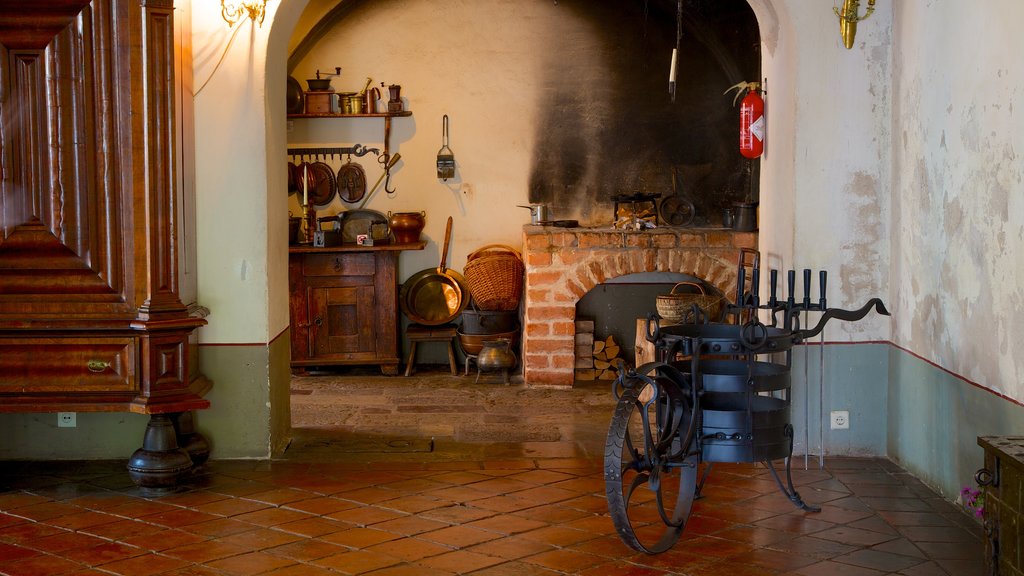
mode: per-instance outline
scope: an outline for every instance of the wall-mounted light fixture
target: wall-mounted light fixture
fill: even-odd
[[[868,6],[864,15],[860,17],[859,12],[860,0],[845,0],[841,11],[838,7],[834,7],[835,14],[839,17],[840,23],[840,31],[845,47],[850,50],[853,46],[858,22],[867,19],[874,11],[875,0],[868,0]]]
[[[222,10],[222,18],[231,26],[241,19],[247,16],[254,22],[261,25],[265,18],[266,0],[244,0],[237,2],[225,2],[225,0],[221,0]]]

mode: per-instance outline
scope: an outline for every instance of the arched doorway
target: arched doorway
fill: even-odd
[[[288,141],[287,128],[279,119],[284,117],[284,89],[287,72],[286,62],[290,38],[293,30],[301,25],[302,13],[308,3],[301,0],[283,0],[275,13],[267,45],[265,87],[267,95],[267,170],[268,190],[275,189],[284,178],[279,159],[284,156]],[[751,0],[750,4],[754,11],[762,31],[764,50],[762,71],[765,76],[774,78],[773,74],[780,66],[780,58],[785,52],[779,41],[778,13],[772,3],[760,0]],[[760,178],[761,186],[775,194],[783,194],[788,167],[774,159],[784,156],[792,134],[786,134],[786,129],[780,124],[779,131],[773,131],[770,153],[766,157]],[[470,212],[471,191],[457,187],[451,191],[451,197],[440,198],[438,203],[450,205],[446,209],[458,214]],[[407,266],[406,273],[436,264],[437,226],[434,227],[434,251],[430,254],[416,255]],[[267,269],[272,284],[280,284],[280,278],[285,276],[286,261],[277,259],[279,255],[269,257]],[[777,253],[788,254],[791,250],[787,237],[791,238],[791,231],[767,242]],[[410,171],[423,168],[412,164],[414,155],[421,157],[415,161],[428,166],[433,160],[430,154],[407,155]],[[268,213],[268,227],[284,227],[282,214]],[[784,101],[788,89],[782,85],[774,87],[773,100]],[[418,111],[414,123],[409,129],[409,135],[417,132],[421,129]],[[287,394],[272,390],[271,395],[277,401],[287,402]],[[779,229],[784,230],[787,218],[775,219],[779,214],[772,214],[773,221],[780,224]],[[424,113],[422,130],[431,130],[426,124],[434,114]],[[287,387],[287,382],[273,382],[272,388]],[[282,373],[281,366],[272,367],[271,372]],[[780,182],[781,186],[765,186],[769,182]],[[762,238],[770,230],[762,226]],[[270,202],[278,208],[283,205],[279,202]],[[472,182],[465,182],[472,190]],[[436,147],[436,143],[431,140],[431,146]]]

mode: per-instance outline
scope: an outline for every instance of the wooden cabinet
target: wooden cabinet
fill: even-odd
[[[193,464],[178,450],[174,425],[182,413],[209,406],[202,396],[209,385],[191,366],[189,337],[205,321],[181,301],[177,231],[183,214],[176,179],[173,4],[171,0],[68,0],[56,2],[15,1],[0,10],[0,412],[127,411],[152,415],[143,448],[130,460],[129,470],[136,482],[148,487],[165,487]]]
[[[983,524],[985,537],[985,548],[986,574],[1012,575],[1024,573],[1024,557],[1020,554],[1024,546],[1024,512],[1024,437],[1014,436],[977,437],[977,441],[984,451],[984,468],[977,471],[975,478],[983,490]]]
[[[384,374],[397,375],[399,361],[398,338],[397,259],[402,250],[420,250],[426,245],[423,241],[410,244],[389,244],[367,247],[352,245],[320,248],[297,246],[289,247],[290,304],[292,367],[300,370],[313,366],[348,365],[380,365]]]

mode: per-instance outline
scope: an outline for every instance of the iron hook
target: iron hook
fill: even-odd
[[[384,189],[387,195],[393,195],[397,190],[390,188],[390,181],[391,177],[390,170],[390,166],[387,164],[385,164],[385,178]]]

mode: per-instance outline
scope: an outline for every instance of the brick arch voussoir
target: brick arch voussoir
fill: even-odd
[[[698,276],[722,292],[725,297],[731,301],[736,289],[736,281],[732,265],[719,259],[704,253],[698,253],[694,259],[673,259],[671,271],[682,274]]]

